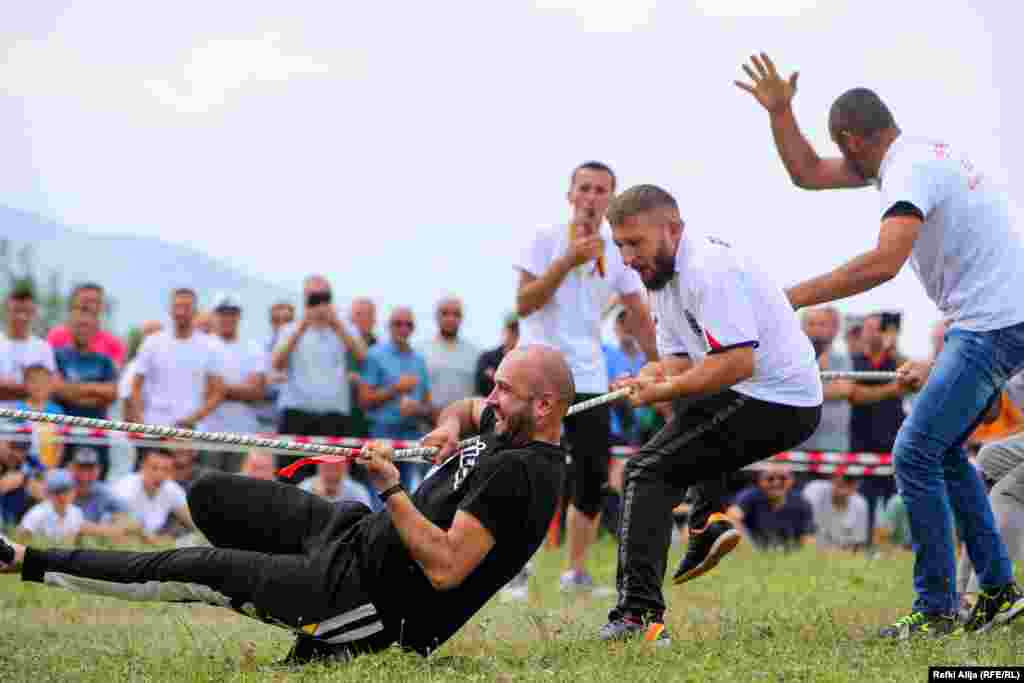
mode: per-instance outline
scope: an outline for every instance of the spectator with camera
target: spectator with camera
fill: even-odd
[[[333,303],[330,283],[322,275],[311,275],[304,282],[305,309],[302,319],[283,328],[272,356],[272,365],[275,370],[287,373],[287,379],[281,386],[278,404],[281,414],[280,432],[287,435],[326,436],[349,435],[351,426],[351,396],[349,351],[359,363],[366,359],[367,347],[360,334],[350,323],[339,316]],[[296,460],[298,456],[285,456],[282,466]],[[300,471],[295,478],[300,481],[310,474]]]

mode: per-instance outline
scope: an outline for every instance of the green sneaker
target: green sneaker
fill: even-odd
[[[879,637],[897,640],[907,640],[914,637],[924,636],[941,637],[952,637],[961,635],[965,630],[955,615],[926,614],[922,612],[915,611],[910,614],[881,629],[879,633]]]
[[[1008,623],[1024,612],[1024,594],[1014,582],[993,593],[981,592],[976,603],[964,625],[966,631],[976,633],[984,633],[996,626]]]

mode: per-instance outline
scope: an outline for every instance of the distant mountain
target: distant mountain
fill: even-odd
[[[168,319],[169,290],[177,286],[190,286],[199,293],[201,307],[208,306],[218,291],[236,292],[244,306],[241,333],[242,337],[261,339],[269,332],[268,311],[271,304],[282,299],[299,303],[298,293],[241,272],[191,248],[166,243],[154,238],[111,235],[96,235],[78,231],[37,215],[0,205],[0,238],[10,239],[14,245],[31,244],[39,270],[46,272],[55,267],[61,272],[65,288],[86,280],[99,282],[116,299],[116,308],[106,326],[121,334],[147,319]]]

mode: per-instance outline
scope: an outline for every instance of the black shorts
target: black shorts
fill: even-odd
[[[589,517],[594,517],[601,509],[607,483],[610,454],[610,409],[607,404],[577,414],[564,420],[565,435],[570,455],[570,465],[567,472],[569,501],[579,510]],[[596,394],[577,394],[577,401],[584,401],[597,396]]]

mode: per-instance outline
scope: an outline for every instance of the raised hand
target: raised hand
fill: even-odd
[[[579,266],[599,258],[604,252],[604,242],[603,238],[596,234],[591,236],[584,236],[578,237],[570,243],[565,256],[574,267]]]
[[[781,78],[774,64],[766,53],[751,56],[751,65],[744,64],[742,68],[751,80],[750,84],[740,81],[734,81],[736,86],[749,93],[770,113],[778,112],[788,107],[797,90],[798,72],[793,72],[788,80]]]

